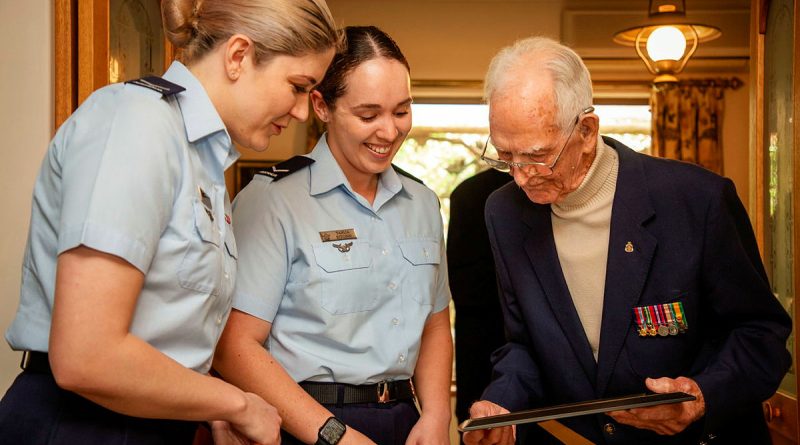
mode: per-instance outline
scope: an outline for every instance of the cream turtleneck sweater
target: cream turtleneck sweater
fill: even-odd
[[[561,266],[569,291],[596,361],[598,357],[602,317],[611,215],[619,163],[617,152],[605,144],[599,135],[596,156],[580,186],[558,203],[551,205],[551,216],[556,248]]]

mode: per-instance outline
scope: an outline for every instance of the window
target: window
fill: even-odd
[[[479,159],[485,140],[489,133],[488,106],[484,104],[416,104],[412,105],[413,128],[395,159],[396,164],[419,178],[439,196],[442,206],[441,211],[447,228],[450,192],[462,181],[488,167]],[[600,133],[614,138],[637,151],[649,153],[650,143],[651,114],[647,105],[595,105],[596,113],[600,118]]]

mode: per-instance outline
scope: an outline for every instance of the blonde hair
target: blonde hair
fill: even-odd
[[[324,0],[162,0],[161,7],[163,25],[166,36],[179,51],[179,60],[188,63],[198,59],[234,34],[240,33],[252,39],[255,45],[255,58],[257,63],[279,54],[294,56],[316,53],[341,46],[341,34],[336,28],[333,18]]]
[[[504,48],[492,59],[485,78],[484,87],[484,97],[488,104],[497,90],[502,88],[510,75],[518,75],[526,71],[513,69],[526,66],[531,72],[542,69],[549,73],[554,83],[554,96],[557,109],[556,122],[562,130],[566,130],[580,111],[593,103],[592,85],[589,72],[582,60],[572,49],[549,38],[537,36],[518,40],[512,45]]]

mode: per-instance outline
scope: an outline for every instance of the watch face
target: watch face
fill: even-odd
[[[337,444],[346,431],[346,426],[338,419],[334,418],[330,418],[325,424],[319,433],[320,437],[326,442],[331,445]]]

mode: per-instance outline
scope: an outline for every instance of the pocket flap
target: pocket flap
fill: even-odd
[[[399,242],[402,253],[406,260],[415,265],[430,264],[439,264],[441,259],[439,242],[430,240],[405,240]]]
[[[371,263],[369,242],[364,240],[349,240],[347,241],[317,243],[312,246],[317,264],[327,272],[333,272],[363,268],[369,267]]]

